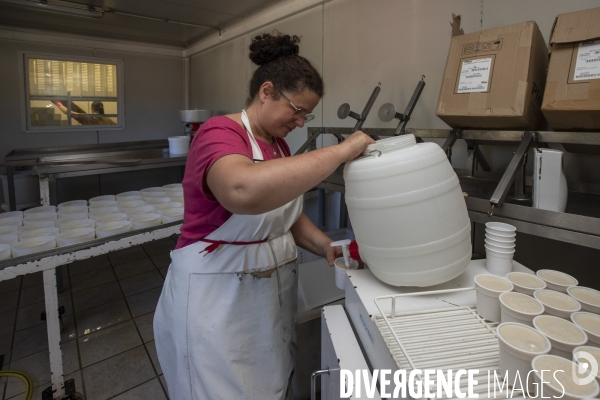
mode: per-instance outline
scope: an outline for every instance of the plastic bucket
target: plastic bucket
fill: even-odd
[[[501,322],[501,308],[499,298],[502,293],[509,292],[513,289],[512,283],[505,278],[490,274],[483,274],[475,276],[474,280],[476,288],[476,302],[477,310],[481,317],[487,320],[498,322]]]
[[[552,315],[563,318],[569,319],[572,313],[577,312],[581,310],[581,305],[577,300],[566,294],[556,291],[545,289],[541,290],[538,290],[534,292],[533,296],[545,306],[546,313]]]
[[[567,289],[567,293],[572,297],[576,299],[581,305],[582,309],[588,311],[595,313],[600,313],[600,291],[593,289],[585,287],[576,286],[572,286]]]
[[[584,378],[588,375],[579,373],[577,364],[572,361],[572,354],[566,359],[562,357],[550,354],[536,356],[532,361],[532,368],[535,379],[538,386],[538,393],[544,393],[544,398],[560,398],[563,400],[572,400],[594,398],[600,393],[600,387],[598,383],[595,379],[584,385],[578,384],[573,378],[574,375],[580,378]],[[558,371],[564,371],[561,374],[555,375]],[[555,376],[560,378],[557,383]],[[543,370],[543,377],[541,374]]]
[[[96,228],[96,237],[100,238],[114,235],[127,232],[131,230],[131,221],[116,221],[111,224],[104,225]]]
[[[541,279],[535,275],[521,272],[511,272],[506,275],[506,278],[510,280],[513,284],[515,292],[518,292],[529,295],[533,295],[536,290],[541,290],[546,288],[546,283]]]
[[[17,257],[31,254],[52,249],[56,247],[56,238],[53,236],[42,236],[33,238],[20,240],[20,242],[12,246],[12,251],[13,257]]]
[[[551,354],[570,359],[572,358],[572,352],[576,347],[584,345],[588,342],[588,336],[581,328],[569,321],[555,316],[547,315],[542,315],[534,318],[533,323],[534,327],[548,338],[552,346],[550,353]]]
[[[533,327],[533,319],[537,316],[543,314],[545,310],[544,305],[536,299],[530,296],[521,293],[513,292],[505,292],[500,295],[499,299],[501,306],[501,322],[515,322]]]
[[[149,213],[145,214],[140,214],[134,215],[129,219],[132,224],[132,229],[141,229],[159,225],[161,224],[161,215],[154,213]]]
[[[169,144],[169,153],[172,154],[183,155],[188,153],[190,141],[190,137],[186,136],[175,136],[168,138]]]
[[[18,243],[19,237],[18,235],[14,234],[6,234],[4,235],[0,235],[0,244],[5,244],[12,245]]]
[[[81,220],[76,220],[68,221],[63,224],[60,225],[62,226],[58,226],[59,230],[61,233],[68,230],[76,229],[91,228],[95,228],[96,224],[95,220],[89,219],[85,219]]]
[[[600,315],[594,313],[584,312],[576,312],[571,315],[570,319],[573,323],[581,328],[587,335],[589,340],[587,344],[593,346],[600,347]]]
[[[536,275],[546,282],[548,288],[554,290],[566,293],[568,288],[569,287],[578,285],[578,281],[573,277],[565,273],[553,270],[547,269],[537,270]]]
[[[345,290],[347,277],[347,271],[352,270],[356,270],[359,265],[357,261],[352,259],[350,260],[351,262],[349,266],[345,266],[345,262],[343,257],[341,257],[336,259],[334,264],[335,270],[335,283],[337,287],[341,290]]]
[[[95,228],[81,228],[77,229],[68,230],[61,232],[57,237],[57,244],[59,247],[91,240],[95,238]]]

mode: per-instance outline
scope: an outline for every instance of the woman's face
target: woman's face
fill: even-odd
[[[304,117],[307,113],[311,113],[320,100],[320,97],[315,93],[307,89],[297,93],[278,93],[271,84],[268,96],[260,92],[262,103],[259,111],[258,122],[265,133],[273,137],[284,138],[296,127],[303,127],[305,122]],[[270,94],[275,92],[275,96]]]

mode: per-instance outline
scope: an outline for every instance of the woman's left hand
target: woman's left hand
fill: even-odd
[[[330,266],[334,266],[335,259],[342,256],[342,249],[340,246],[332,247],[330,244],[333,242],[330,238],[323,246],[321,250],[322,253],[327,260]]]

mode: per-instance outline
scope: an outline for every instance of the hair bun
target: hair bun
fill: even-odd
[[[261,66],[282,56],[291,55],[297,55],[299,52],[299,48],[298,44],[301,39],[297,36],[283,35],[278,33],[274,35],[267,33],[255,37],[249,47],[250,50],[249,57],[254,64]]]

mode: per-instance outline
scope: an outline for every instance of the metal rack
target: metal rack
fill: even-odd
[[[586,193],[570,192],[566,213],[555,212],[533,208],[523,202],[526,177],[524,167],[528,150],[532,147],[544,147],[552,143],[561,144],[578,151],[600,155],[600,134],[591,132],[506,131],[431,129],[406,129],[406,133],[415,135],[418,141],[425,139],[445,139],[442,148],[451,159],[453,145],[459,140],[465,140],[468,147],[466,168],[456,170],[463,190],[467,195],[465,199],[471,222],[480,223],[495,221],[507,222],[517,227],[518,231],[532,235],[579,245],[600,250],[600,196]],[[510,163],[500,180],[474,176],[477,164],[485,171],[490,171],[489,164],[480,150],[479,145],[499,144],[518,146]],[[337,137],[339,141],[343,140],[343,136],[351,133],[351,128],[322,127],[324,128],[308,128],[308,140],[302,148],[316,149],[316,139],[322,134],[331,134]],[[323,181],[317,187],[344,193],[343,165]],[[369,135],[382,137],[394,135],[395,129],[366,128],[362,131]],[[507,197],[514,183],[515,187],[513,199]]]

